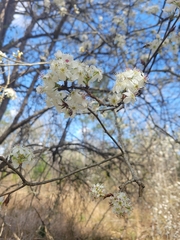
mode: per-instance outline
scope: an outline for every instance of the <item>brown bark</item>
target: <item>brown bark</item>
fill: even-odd
[[[2,48],[6,33],[6,32],[10,25],[13,19],[14,14],[16,6],[18,2],[14,0],[2,0],[0,3],[0,48]]]

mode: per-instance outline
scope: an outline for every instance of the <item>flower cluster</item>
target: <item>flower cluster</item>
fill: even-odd
[[[132,210],[132,206],[130,200],[126,194],[127,193],[121,192],[117,193],[115,193],[113,197],[112,195],[110,198],[110,204],[112,207],[113,214],[114,213],[118,216],[123,216],[125,214],[130,214],[130,213]]]
[[[56,59],[51,62],[50,67],[50,72],[43,76],[43,78],[45,85],[44,87],[38,86],[37,91],[42,94],[43,92],[47,94],[47,106],[55,106],[59,112],[64,112],[65,116],[70,117],[74,116],[77,113],[82,113],[87,110],[87,107],[92,104],[88,101],[85,93],[80,90],[80,87],[84,87],[88,86],[92,83],[90,82],[99,81],[102,79],[102,72],[94,66],[90,66],[77,60],[73,60],[72,56],[68,54],[64,54],[59,50],[55,55]]]
[[[119,107],[122,103],[134,103],[139,90],[144,87],[146,80],[146,76],[140,70],[136,69],[128,69],[124,72],[116,74],[116,81],[112,91],[109,94],[106,99],[105,99],[100,96],[98,98],[90,93],[90,87],[94,81],[100,81],[103,76],[101,71],[93,65],[88,65],[77,60],[74,60],[72,56],[68,54],[64,54],[59,50],[55,55],[55,59],[51,61],[50,67],[50,71],[45,75],[42,78],[44,82],[44,87],[40,86],[37,87],[37,93],[46,93],[47,97],[46,102],[49,107],[55,106],[58,111],[64,113],[66,117],[74,117],[76,114],[87,113],[87,109],[89,108],[94,111],[94,107],[98,110],[105,110],[102,108],[110,105],[115,107]]]
[[[94,184],[91,189],[91,194],[93,198],[94,199],[98,199],[100,197],[104,197],[105,193],[105,189],[103,185],[98,183],[96,184]]]
[[[175,6],[180,7],[180,0],[167,0],[167,3],[177,5]]]
[[[89,66],[77,60],[73,60],[72,56],[68,54],[64,54],[60,51],[58,51],[55,55],[56,59],[51,62],[51,67],[50,65],[51,72],[54,76],[56,79],[56,81],[63,80],[63,81],[67,80],[71,82],[77,81],[79,85],[85,85],[83,86],[89,85],[89,83],[96,80],[100,81],[102,78],[102,72],[94,66]]]
[[[77,15],[78,14],[80,13],[79,9],[75,3],[74,6],[74,11]]]
[[[66,15],[67,13],[66,1],[64,0],[54,0],[53,2],[59,7],[60,13],[62,16]],[[75,3],[74,6],[73,4],[75,14],[79,14],[80,13],[79,9]],[[48,6],[50,5],[50,1],[46,0],[47,3],[45,4]]]
[[[83,41],[83,42],[80,47],[79,49],[80,53],[81,51],[82,53],[87,51],[91,49],[92,45],[91,41],[87,40],[88,41]]]
[[[7,98],[11,98],[13,100],[17,98],[16,92],[11,88],[7,88],[4,90],[4,94],[5,94]]]
[[[116,95],[116,98],[122,98],[124,103],[134,103],[136,98],[135,98],[139,90],[144,87],[146,80],[146,76],[139,70],[135,68],[136,69],[127,69],[125,72],[119,73],[116,75],[116,80],[115,84],[113,88],[113,92],[119,95]]]
[[[12,149],[12,150],[11,154],[10,154],[12,162],[13,162],[14,167],[19,167],[17,166],[21,165],[26,162],[31,162],[31,161],[34,157],[33,153],[29,148],[25,147],[23,147],[18,145],[16,146]]]
[[[175,11],[176,8],[180,8],[180,0],[167,0],[166,4],[167,3],[171,5],[164,6],[166,7],[163,9],[164,12],[171,13],[174,11]]]
[[[120,47],[124,47],[126,42],[126,38],[125,40],[126,36],[125,35],[117,34],[116,35],[116,36],[114,40],[116,43],[117,41],[117,46]]]
[[[6,54],[1,51],[0,52],[0,64],[2,61],[3,57],[7,57]]]
[[[13,52],[13,56],[18,60],[21,60],[21,58],[23,54],[23,52],[21,52],[18,50],[17,52]]]
[[[157,5],[153,5],[148,7],[144,10],[148,13],[151,14],[157,14],[159,10],[160,7]]]
[[[57,6],[62,7],[63,6],[64,8],[65,4],[65,1],[63,0],[55,0],[53,1]]]
[[[94,184],[91,189],[91,194],[93,198],[93,199],[97,199],[101,197],[105,198],[110,197],[110,201],[109,203],[112,208],[113,213],[114,213],[119,217],[130,214],[130,213],[132,210],[132,206],[130,200],[126,194],[125,192],[120,192],[112,194],[113,193],[107,194],[105,194],[105,189],[103,185],[98,183],[96,184]]]

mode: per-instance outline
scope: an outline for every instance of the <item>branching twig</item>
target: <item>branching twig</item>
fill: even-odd
[[[12,168],[12,166],[11,164],[7,165],[13,170],[16,170],[15,172],[17,173],[22,180],[23,182],[23,184],[19,187],[9,192],[8,192],[1,194],[0,193],[0,197],[3,196],[10,194],[17,191],[18,190],[26,186],[36,186],[45,184],[57,181],[61,181],[79,172],[85,171],[85,170],[96,167],[96,166],[100,166],[100,165],[112,160],[112,159],[116,158],[120,156],[122,156],[122,154],[116,154],[118,155],[114,155],[114,156],[104,160],[98,163],[95,163],[82,168],[76,170],[63,176],[63,177],[52,178],[52,179],[39,182],[30,182],[26,180],[16,169]]]

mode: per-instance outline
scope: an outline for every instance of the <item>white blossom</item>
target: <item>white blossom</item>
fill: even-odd
[[[16,146],[12,149],[10,156],[11,156],[11,159],[14,166],[15,167],[17,167],[25,162],[31,162],[34,157],[33,153],[29,148],[18,145]]]
[[[117,46],[120,47],[124,47],[126,43],[126,36],[125,35],[117,34],[116,33],[115,42],[117,42]]]
[[[62,53],[61,51],[57,51],[55,55],[55,59],[51,62],[50,66],[50,70],[47,74],[43,76],[44,86],[37,86],[37,92],[42,93],[46,93],[47,97],[46,102],[48,106],[55,106],[58,111],[64,113],[68,117],[74,117],[78,113],[86,113],[88,108],[95,108],[99,109],[99,101],[95,102],[98,104],[91,103],[96,99],[85,91],[79,89],[91,86],[94,81],[101,81],[103,77],[102,71],[95,66],[86,64],[74,59],[71,55]],[[128,69],[121,73],[116,74],[116,81],[112,91],[106,99],[108,99],[110,105],[117,107],[119,103],[123,102],[126,103],[135,103],[135,97],[140,89],[144,87],[146,80],[146,76],[140,70],[136,69]],[[102,102],[104,101],[100,99]]]
[[[116,81],[112,91],[115,95],[115,93],[121,94],[120,97],[122,97],[122,93],[124,95],[124,99],[123,102],[126,103],[134,103],[135,101],[135,97],[139,90],[140,89],[144,87],[146,80],[146,76],[142,72],[135,68],[136,69],[128,69],[124,72],[116,74]]]
[[[53,0],[56,5],[59,6],[65,6],[65,1],[63,0]]]
[[[105,193],[105,189],[103,185],[98,183],[96,184],[94,184],[91,189],[91,194],[94,200],[95,199],[96,199],[100,197],[104,197]]]
[[[44,4],[45,8],[49,9],[50,5],[50,0],[44,0]]]
[[[103,20],[103,16],[99,16],[98,18],[101,23]]]
[[[124,18],[121,16],[115,16],[113,19],[113,21],[114,23],[119,25],[122,29],[123,30],[127,29],[126,28],[126,23],[125,18]]]
[[[180,0],[167,0],[166,3],[173,4],[179,7],[180,5]]]
[[[80,53],[81,51],[82,53],[91,49],[92,45],[91,41],[87,40],[88,41],[84,41],[81,45],[79,49]]]
[[[79,9],[75,3],[74,6],[74,11],[77,15],[78,14],[80,13]]]
[[[120,94],[114,94],[109,96],[108,99],[110,104],[114,106],[115,106],[119,105],[117,104],[120,103],[122,98],[122,94],[118,93]]]
[[[22,55],[23,55],[23,52],[20,52],[18,49],[17,52],[13,52],[13,56],[18,60],[20,60]]]
[[[170,14],[174,12],[176,8],[180,8],[180,0],[167,0],[166,4],[167,3],[170,5],[166,5],[164,9],[162,10],[165,12],[170,13]]]
[[[113,194],[114,195],[110,197],[110,205],[112,206],[112,210],[117,216],[121,216],[125,214],[130,214],[130,213],[132,210],[132,206],[130,200],[126,194],[127,193],[121,192],[117,193]]]
[[[63,17],[64,16],[67,14],[67,9],[65,7],[61,7],[60,9],[60,13]]]
[[[39,85],[36,89],[37,93],[43,93],[44,91],[44,87],[40,86]]]
[[[120,93],[124,91],[126,89],[127,85],[123,76],[124,75],[116,75],[116,79],[117,79],[115,84],[113,88],[113,92]]]
[[[123,94],[126,96],[123,101],[123,102],[127,104],[128,103],[134,103],[136,99],[135,96],[135,94],[129,90]]]
[[[11,88],[7,88],[4,90],[4,94],[5,94],[7,98],[11,98],[13,100],[17,98],[16,92]]]
[[[157,5],[152,5],[154,6],[149,6],[146,10],[147,13],[153,14],[157,14],[159,10],[159,6]]]
[[[99,103],[96,102],[96,101],[92,101],[89,103],[89,107],[93,112],[97,112],[99,109]]]
[[[150,44],[149,42],[148,47],[152,52],[152,54],[156,51],[160,44],[162,40],[159,38],[154,39]]]
[[[1,51],[0,52],[0,64],[2,61],[3,57],[7,57],[6,54]]]
[[[79,86],[89,86],[92,82],[101,80],[103,76],[102,71],[93,65],[90,66],[77,60],[74,60],[71,55],[62,53],[61,51],[57,51],[55,55],[55,59],[51,62],[50,66],[50,70],[47,74],[43,76],[44,86],[38,86],[36,90],[40,93],[46,93],[47,97],[46,102],[48,106],[55,106],[58,111],[64,113],[68,117],[73,117],[77,113],[82,113],[87,112],[88,107],[92,100],[87,100],[87,95],[77,89],[68,91],[64,85],[64,84],[69,87],[73,85],[74,86],[78,85]]]

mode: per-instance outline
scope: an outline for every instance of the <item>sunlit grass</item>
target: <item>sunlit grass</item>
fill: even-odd
[[[127,218],[117,218],[111,211],[107,199],[99,202],[93,201],[88,193],[83,189],[76,190],[70,185],[64,186],[62,191],[58,191],[55,184],[49,184],[42,187],[36,191],[32,191],[28,188],[21,190],[14,194],[13,194],[7,207],[3,206],[1,213],[4,218],[1,219],[1,225],[4,221],[4,226],[1,227],[1,238],[7,240],[12,238],[15,239],[24,239],[28,240],[37,239],[60,239],[73,240],[77,239],[98,240],[115,239],[113,240],[125,239],[129,240],[152,239],[171,239],[160,236],[152,237],[152,229],[151,208],[141,199],[138,204],[135,205],[132,214]]]

